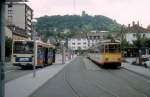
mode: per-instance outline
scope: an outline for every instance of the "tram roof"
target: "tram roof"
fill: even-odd
[[[104,40],[99,43],[120,43],[122,41],[115,39],[107,39],[109,40]]]
[[[43,41],[36,40],[35,42],[38,44],[46,46],[46,47],[50,47],[54,48],[56,47],[52,44],[48,43],[41,42]],[[15,41],[23,41],[34,42],[34,40],[12,40]]]

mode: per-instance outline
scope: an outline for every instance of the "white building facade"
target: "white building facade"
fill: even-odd
[[[88,42],[87,38],[71,38],[69,39],[68,40],[68,48],[72,50],[76,50],[80,49],[83,50],[87,50],[88,48]]]
[[[125,35],[125,39],[131,44],[133,44],[133,41],[136,40],[136,33],[126,33]],[[143,37],[150,38],[150,33],[148,32],[144,33],[141,33],[142,38]]]
[[[103,40],[104,36],[105,36],[106,32],[90,32],[92,33],[82,34],[78,35],[72,38],[68,39],[68,48],[72,50],[78,50],[80,48],[82,50],[86,50],[91,47],[95,45],[102,40]]]
[[[100,32],[98,33],[88,33],[87,35],[88,43],[88,47],[91,47],[95,45],[103,39],[104,35],[104,34]]]

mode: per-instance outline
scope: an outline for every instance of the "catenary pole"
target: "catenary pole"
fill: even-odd
[[[5,15],[4,17],[5,13],[5,7],[4,3],[5,5],[5,0],[0,0],[0,97],[4,97],[4,77],[5,79],[4,73],[4,69],[5,55],[5,32],[4,28],[5,22]]]

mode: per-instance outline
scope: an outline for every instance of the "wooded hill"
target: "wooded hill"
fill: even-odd
[[[84,33],[88,33],[92,30],[98,30],[96,31],[106,30],[112,32],[119,32],[121,29],[121,25],[116,22],[116,21],[109,18],[105,16],[99,15],[92,16],[88,15],[83,16],[75,15],[65,15],[63,16],[58,15],[54,16],[45,16],[38,18],[37,17],[36,31],[41,35],[46,38],[47,37],[51,36],[64,37],[70,37],[74,35],[82,32]],[[62,32],[66,32],[67,33],[62,33]]]

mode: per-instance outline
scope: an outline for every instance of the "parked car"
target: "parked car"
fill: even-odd
[[[150,67],[150,57],[142,57],[141,60],[141,64],[140,64],[139,59],[140,58],[136,58],[136,60],[132,62],[132,64],[139,65],[143,66],[142,65],[146,67],[146,68]]]
[[[150,67],[150,58],[149,60],[142,62],[142,63],[146,68]]]

